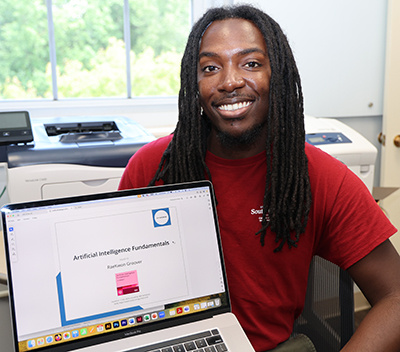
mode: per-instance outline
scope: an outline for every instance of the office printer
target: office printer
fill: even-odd
[[[309,116],[305,116],[305,121],[306,141],[331,155],[344,163],[356,174],[362,179],[372,194],[374,177],[375,163],[377,155],[377,150],[374,145],[360,134],[345,124],[335,119],[327,118],[318,118]]]
[[[100,117],[84,117],[35,118],[31,120],[33,138],[33,142],[25,144],[16,144],[7,146],[7,177],[8,197],[10,202],[16,202],[112,191],[117,190],[120,178],[130,157],[142,146],[155,138],[140,125],[129,118],[116,116]]]
[[[31,200],[104,192],[116,190],[125,167],[130,157],[142,146],[155,138],[140,125],[129,118],[116,116],[104,117],[86,117],[32,118],[33,143],[7,146],[7,177],[8,197],[10,202],[21,202]],[[344,163],[361,178],[371,191],[373,187],[374,169],[377,151],[371,143],[358,133],[338,120],[305,116],[306,141],[325,151]]]

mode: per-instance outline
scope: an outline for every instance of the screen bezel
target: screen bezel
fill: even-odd
[[[134,335],[148,333],[163,328],[180,325],[190,321],[199,320],[230,311],[230,302],[226,275],[224,275],[224,283],[226,290],[225,296],[220,307],[217,307],[194,314],[185,315],[171,319],[163,320],[149,324],[144,324],[121,330],[114,331],[104,334],[64,343],[59,345],[54,345],[32,350],[43,351],[49,350],[58,351],[67,351],[109,341]],[[4,205],[1,209],[1,216],[3,224],[3,233],[4,237],[6,254],[12,319],[14,331],[16,329],[15,310],[13,294],[13,285],[11,271],[11,266],[9,262],[9,245],[6,233],[6,216],[9,211],[33,208],[40,206],[52,206],[67,203],[72,203],[119,197],[128,197],[145,193],[152,193],[169,191],[176,189],[176,185],[165,185],[129,190],[104,193],[47,200],[42,200],[30,202]],[[219,248],[221,260],[221,268],[225,273],[225,266],[222,253],[222,249],[215,203],[215,196],[211,182],[207,181],[197,181],[183,184],[186,188],[202,187],[206,186],[210,189],[214,219],[217,232],[217,240]],[[16,347],[16,351],[20,351],[18,345],[16,330],[13,339]]]

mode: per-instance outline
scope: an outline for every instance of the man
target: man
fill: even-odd
[[[340,162],[304,142],[303,101],[300,80],[291,50],[279,26],[269,16],[250,6],[211,9],[194,26],[188,40],[181,67],[181,88],[179,96],[179,120],[174,134],[146,145],[132,157],[121,180],[120,189],[124,189],[157,184],[209,179],[213,182],[217,198],[219,220],[233,311],[237,315],[256,351],[267,351],[289,338],[295,318],[300,314],[304,303],[309,265],[313,255],[317,254],[339,265],[349,272],[373,306],[373,307],[343,351],[400,351],[400,258],[388,239],[396,231],[383,214],[361,181]]]

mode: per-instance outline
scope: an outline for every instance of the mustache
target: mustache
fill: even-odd
[[[229,101],[236,102],[251,101],[255,101],[256,99],[257,98],[253,95],[249,94],[245,94],[236,92],[231,92],[233,93],[228,93],[221,95],[211,103],[215,106],[217,106],[228,103]]]

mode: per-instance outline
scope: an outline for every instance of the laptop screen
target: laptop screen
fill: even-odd
[[[103,194],[9,205],[2,207],[3,230],[5,241],[14,334],[19,351],[81,346],[96,343],[96,338],[105,341],[154,330],[160,328],[229,309],[229,302],[219,239],[213,192],[210,182],[202,182],[156,187]]]

